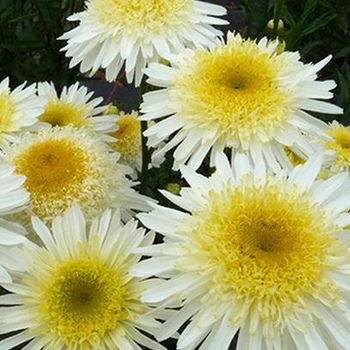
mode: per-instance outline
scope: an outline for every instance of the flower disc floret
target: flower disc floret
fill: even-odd
[[[45,315],[52,331],[60,335],[69,346],[73,346],[77,339],[81,339],[87,342],[93,342],[94,339],[103,337],[107,332],[112,330],[127,319],[127,304],[128,294],[122,279],[119,275],[118,269],[111,268],[102,263],[99,259],[88,257],[68,260],[61,264],[53,273],[48,284],[44,286],[42,290],[43,302],[40,308],[43,315]]]
[[[141,123],[137,112],[133,111],[131,114],[127,114],[121,111],[115,123],[117,127],[117,130],[109,134],[117,140],[109,145],[120,154],[120,162],[129,166],[136,170],[141,170],[142,157],[141,138]]]
[[[30,194],[30,206],[27,213],[33,213],[45,221],[50,220],[74,204],[79,204],[83,210],[87,218],[92,218],[100,213],[108,207],[117,207],[127,211],[134,206],[138,207],[137,198],[131,188],[132,182],[125,177],[131,170],[118,163],[118,153],[112,153],[105,143],[92,136],[84,130],[67,126],[48,129],[35,134],[25,134],[6,150],[5,159],[16,167],[16,172],[26,177],[24,186]],[[136,199],[136,203],[132,203],[133,198]]]
[[[290,189],[286,192],[283,184],[268,182],[261,187],[249,184],[242,183],[242,187],[233,190],[228,186],[225,194],[212,194],[208,199],[210,205],[206,211],[206,220],[198,219],[204,217],[204,211],[194,212],[192,226],[197,228],[189,232],[194,246],[199,245],[190,254],[203,252],[211,263],[207,268],[219,270],[210,288],[210,304],[214,299],[219,304],[220,298],[234,295],[232,302],[239,308],[243,304],[259,303],[258,315],[263,326],[263,337],[271,336],[278,329],[282,332],[286,325],[286,319],[298,309],[303,309],[307,297],[318,296],[322,289],[322,299],[331,304],[340,300],[340,291],[323,273],[330,261],[330,257],[336,257],[338,253],[346,255],[346,246],[333,236],[337,228],[326,221],[326,212],[312,203],[308,195]],[[241,327],[242,313],[232,314],[230,319],[233,324]],[[213,284],[217,278],[221,283]],[[216,248],[211,248],[214,241]],[[176,265],[180,268],[181,262]]]

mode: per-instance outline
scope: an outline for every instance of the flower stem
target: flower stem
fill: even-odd
[[[147,128],[147,121],[141,121],[141,134],[142,156],[142,164],[140,178],[140,193],[142,194],[146,194],[147,190],[148,174],[148,166],[150,158],[149,152],[147,144],[147,139],[144,135],[144,132]],[[145,80],[143,80],[139,88],[139,108],[140,108],[142,100],[142,95],[145,89],[147,84],[146,84]]]
[[[142,159],[141,178],[141,182],[140,191],[142,194],[146,194],[147,182],[148,174],[149,154],[147,144],[147,139],[143,134],[143,133],[147,128],[147,121],[141,121],[141,126],[142,154]]]
[[[282,10],[284,5],[284,0],[277,0],[274,7],[274,15],[273,22],[274,24],[273,29],[273,33],[272,38],[276,39],[278,32],[278,24],[281,17]]]

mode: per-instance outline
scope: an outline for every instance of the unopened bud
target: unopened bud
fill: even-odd
[[[166,186],[166,190],[172,193],[177,195],[178,194],[179,194],[181,188],[179,184],[175,183],[168,183]]]
[[[280,18],[278,21],[277,27],[277,31],[278,33],[283,31],[284,29],[284,23]],[[272,30],[275,28],[274,20],[272,18],[267,24],[267,29]]]

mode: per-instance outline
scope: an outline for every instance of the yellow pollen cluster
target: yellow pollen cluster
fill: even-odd
[[[54,126],[58,126],[62,127],[70,124],[78,128],[83,127],[87,125],[86,112],[86,108],[83,106],[75,106],[70,102],[64,102],[57,99],[55,99],[48,102],[45,107],[44,113],[39,116],[39,121],[46,122]]]
[[[284,150],[289,160],[294,167],[305,163],[305,159],[304,159],[292,151],[291,149],[286,146],[284,146]]]
[[[84,212],[85,217],[89,219],[97,215],[103,210],[110,206],[111,197],[109,195],[111,191],[115,191],[120,186],[120,182],[125,176],[119,173],[115,158],[109,153],[106,145],[82,131],[69,127],[60,128],[55,127],[37,134],[25,136],[22,143],[14,145],[8,155],[8,161],[16,166],[16,172],[26,176],[24,187],[30,192],[30,210],[44,221],[48,221],[74,204],[78,204]]]
[[[15,112],[15,106],[11,97],[8,93],[4,92],[0,93],[0,134],[4,132],[10,132],[16,130],[16,127],[14,126],[12,117],[14,112]]]
[[[40,316],[47,320],[51,330],[64,340],[66,346],[99,344],[98,340],[104,336],[106,332],[116,329],[119,323],[127,319],[127,297],[128,293],[117,271],[107,266],[99,260],[95,258],[86,257],[86,258],[68,260],[64,262],[55,269],[42,294],[43,299],[40,308]]]
[[[179,114],[190,121],[193,125],[203,129],[218,130],[223,138],[235,142],[239,139],[248,142],[257,135],[264,135],[265,140],[273,138],[284,126],[292,107],[292,102],[289,91],[283,89],[279,80],[279,75],[285,64],[284,56],[270,53],[259,48],[255,42],[249,40],[243,41],[228,38],[228,45],[219,45],[211,51],[200,50],[187,62],[183,63],[176,74],[173,83],[169,90],[170,98],[180,102]]]
[[[116,28],[116,25],[128,34],[134,36],[143,36],[148,39],[147,35],[154,34],[160,34],[164,32],[164,28],[168,28],[169,24],[173,26],[179,25],[184,22],[184,18],[193,7],[192,1],[186,0],[171,0],[173,1],[164,0],[90,0],[88,4],[88,10],[94,13],[102,24],[108,26],[112,30]]]
[[[136,164],[141,157],[141,124],[138,118],[137,113],[129,114],[125,114],[121,113],[120,117],[116,122],[118,130],[109,134],[118,140],[116,142],[111,144],[113,149],[120,153],[120,163],[132,165]]]
[[[333,166],[334,170],[341,171],[348,170],[350,167],[350,129],[347,127],[342,125],[338,125],[330,128],[327,133],[334,139],[331,141],[323,141],[325,148],[332,150],[336,152],[336,157]]]
[[[204,217],[193,232],[188,232],[196,247],[195,254],[205,254],[206,271],[215,271],[212,285],[208,286],[211,298],[223,300],[231,299],[237,310],[247,310],[251,307],[257,308],[260,317],[265,323],[264,335],[276,327],[283,328],[285,317],[299,308],[303,308],[303,299],[315,295],[322,293],[322,300],[332,303],[339,298],[339,290],[325,276],[324,271],[329,263],[326,258],[331,255],[335,256],[346,248],[331,235],[337,229],[327,222],[324,211],[320,208],[310,204],[308,196],[295,189],[286,190],[278,182],[259,186],[252,185],[233,189],[228,186],[225,193],[211,193],[209,204],[205,212],[194,213],[194,219]],[[232,322],[238,325],[247,316],[239,313],[232,315]]]
[[[50,142],[45,142],[34,144],[20,157],[16,160],[17,172],[26,176],[25,186],[35,197],[35,193],[47,194],[56,192],[66,191],[68,186],[74,182],[78,183],[82,182],[86,168],[86,156],[83,151],[78,149],[74,143],[66,140],[50,140]]]

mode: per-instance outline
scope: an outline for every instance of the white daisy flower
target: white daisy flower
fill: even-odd
[[[332,98],[331,90],[336,86],[335,81],[316,81],[318,71],[330,61],[330,56],[315,64],[303,64],[297,52],[278,52],[278,42],[264,38],[257,42],[249,39],[245,40],[239,35],[228,32],[227,43],[222,42],[210,50],[202,49],[188,50],[171,61],[172,67],[153,62],[145,71],[149,78],[148,83],[164,88],[143,94],[143,102],[141,106],[142,120],[153,120],[166,117],[145,131],[150,146],[155,147],[167,139],[167,144],[154,153],[155,158],[162,156],[169,150],[176,147],[174,154],[174,168],[178,169],[180,165],[186,163],[195,169],[199,167],[206,155],[210,153],[213,160],[215,154],[220,153],[227,147],[231,149],[233,156],[238,151],[247,152],[256,164],[261,164],[264,158],[274,170],[278,171],[279,167],[291,167],[282,146],[293,146],[310,157],[315,151],[306,136],[310,135],[326,138],[324,130],[327,126],[324,122],[310,115],[307,111],[337,114],[342,112],[341,108],[330,103],[319,100]]]
[[[43,96],[47,98],[47,102],[44,107],[44,111],[38,118],[40,122],[47,123],[52,126],[58,126],[63,127],[69,125],[79,128],[84,127],[90,132],[98,133],[107,141],[114,141],[105,134],[116,129],[115,125],[116,115],[101,115],[107,108],[107,106],[99,106],[104,98],[100,97],[92,99],[93,92],[89,92],[85,86],[79,86],[78,82],[68,87],[64,86],[59,97],[53,84],[54,83],[40,82],[37,87],[39,96]]]
[[[161,57],[166,57],[170,54],[180,52],[186,47],[211,46],[222,33],[211,26],[227,24],[227,21],[213,17],[226,14],[226,9],[220,6],[199,1],[187,0],[141,0],[125,1],[103,0],[89,0],[85,2],[86,10],[68,17],[68,21],[79,21],[79,25],[61,36],[60,39],[69,41],[64,48],[67,57],[72,57],[70,68],[79,64],[82,73],[89,72],[92,76],[100,67],[106,69],[106,80],[111,81],[117,77],[124,64],[127,81],[138,86],[142,80],[143,70],[147,63],[156,61]]]
[[[5,149],[4,161],[16,166],[16,173],[26,176],[24,186],[30,194],[30,205],[27,211],[28,215],[35,215],[45,222],[49,221],[74,204],[78,204],[82,209],[86,218],[90,219],[101,214],[106,208],[117,208],[121,210],[123,219],[128,220],[132,214],[132,209],[143,210],[147,209],[146,201],[147,197],[140,195],[132,188],[133,184],[126,176],[131,172],[130,168],[118,162],[119,154],[111,152],[110,148],[98,138],[89,134],[83,129],[79,129],[69,126],[42,130],[38,133],[27,133],[16,139],[14,143]]]
[[[26,82],[11,90],[9,86],[9,78],[6,78],[0,82],[0,143],[4,142],[4,140],[12,140],[13,134],[26,128],[31,127],[37,122],[37,118],[42,112],[45,99],[37,96],[35,84],[25,87]]]
[[[207,178],[186,167],[182,168],[183,175],[190,187],[182,189],[179,196],[164,192],[165,196],[186,212],[155,205],[152,212],[138,215],[145,226],[164,235],[164,243],[141,248],[137,251],[150,257],[133,268],[132,273],[140,277],[158,276],[166,278],[161,285],[147,290],[142,296],[142,301],[162,303],[166,306],[177,307],[156,334],[158,340],[166,339],[182,327],[176,348],[182,350],[198,349],[205,350],[228,349],[233,337],[238,334],[237,350],[290,349],[348,349],[350,342],[350,268],[349,231],[344,228],[350,224],[350,181],[347,173],[342,173],[326,180],[315,180],[323,162],[320,153],[286,175],[282,173],[272,176],[258,168],[252,168],[245,155],[237,154],[232,169],[224,156],[217,159],[218,169],[212,177]]]
[[[139,350],[142,345],[155,350],[165,350],[165,348],[149,337],[159,325],[150,312],[151,308],[140,301],[140,296],[150,282],[143,281],[130,275],[128,271],[142,256],[130,253],[136,247],[151,243],[154,235],[144,235],[143,229],[137,228],[137,221],[131,221],[123,226],[118,211],[112,215],[111,211],[104,212],[102,216],[93,220],[89,232],[82,212],[76,206],[67,210],[63,216],[54,219],[51,232],[36,216],[32,218],[33,228],[41,239],[43,244],[39,246],[29,241],[22,249],[19,268],[9,271],[14,282],[2,283],[2,287],[11,293],[0,296],[1,311],[0,316],[0,330],[2,334],[16,332],[0,340],[0,349],[9,350],[28,341],[22,349],[89,350],[125,349]]]

